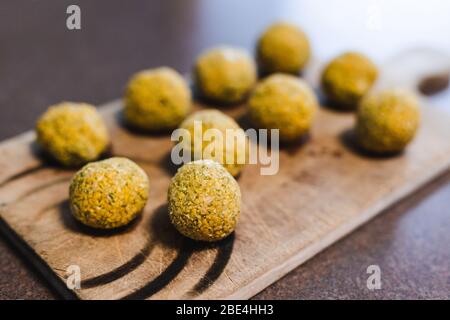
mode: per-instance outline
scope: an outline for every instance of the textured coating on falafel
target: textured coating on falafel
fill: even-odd
[[[244,131],[236,122],[235,120],[220,111],[212,109],[206,109],[194,113],[184,120],[180,127],[188,131],[190,139],[183,140],[182,143],[183,152],[190,152],[192,160],[209,159],[215,160],[224,166],[233,176],[237,176],[244,167],[248,157],[248,141]],[[214,134],[209,137],[206,131],[210,129],[217,130],[217,134],[210,132]],[[204,151],[207,148],[214,151],[210,154]],[[196,122],[200,130],[196,129]]]
[[[107,128],[102,118],[94,106],[85,103],[64,102],[50,107],[38,120],[36,126],[37,142],[47,153],[60,163],[65,166],[71,167],[78,166],[97,159],[107,148],[110,142]]]
[[[414,137],[419,125],[420,119],[419,104],[417,99],[412,93],[401,90],[396,89],[392,90],[387,90],[372,94],[363,99],[357,111],[356,136],[360,146],[369,151],[379,153],[392,153],[402,151]]]
[[[272,25],[263,33],[259,39],[257,46],[257,57],[258,63],[263,73],[274,73],[278,72],[298,74],[304,67],[309,60],[311,54],[310,44],[307,36],[301,29],[294,25],[284,22],[280,22]]]
[[[195,240],[208,241],[215,241],[223,239],[231,233],[235,228],[239,218],[241,209],[241,195],[239,186],[235,180],[222,165],[211,160],[199,160],[186,164],[181,167],[173,178],[169,186],[168,197],[169,214],[171,222],[180,233]]]
[[[126,121],[132,126],[145,131],[164,131],[176,128],[191,110],[191,92],[186,82],[181,75],[171,68],[165,67],[147,70],[136,73],[130,80],[127,86],[125,96],[125,106],[124,113]]]
[[[259,128],[274,129],[279,129],[279,137],[281,141],[291,142],[299,139],[309,131],[315,114],[318,108],[318,103],[314,93],[306,82],[296,77],[285,74],[275,74],[270,76],[257,85],[249,101],[250,118],[253,124]]]
[[[362,54],[354,52],[347,52],[333,59],[325,68],[322,74],[321,81],[322,89],[328,100],[333,103],[336,107],[349,110],[356,108],[359,102],[364,95],[369,92],[377,78],[378,73],[376,65],[367,57]]]
[[[201,95],[209,100],[223,104],[230,104],[239,102],[246,97],[256,82],[257,78],[256,67],[254,62],[250,55],[245,51],[241,49],[232,47],[222,46],[207,50],[197,58],[194,69],[194,79],[197,87]]]
[[[126,225],[134,219],[143,209],[147,201],[148,197],[149,184],[147,175],[139,166],[129,159],[116,157],[101,161],[89,163],[76,173],[72,179],[69,190],[70,200],[70,205],[73,216],[82,223],[91,227],[103,229],[108,229],[120,227]]]

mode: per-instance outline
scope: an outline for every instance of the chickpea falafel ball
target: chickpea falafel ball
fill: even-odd
[[[249,101],[249,112],[251,121],[257,128],[274,129],[279,129],[279,137],[281,141],[290,142],[298,140],[308,132],[312,124],[316,112],[318,108],[318,103],[314,93],[308,84],[303,80],[293,76],[285,74],[275,74],[268,77],[257,85]]]
[[[363,96],[369,92],[377,78],[378,72],[376,65],[367,57],[362,54],[354,52],[347,52],[333,59],[325,68],[321,77],[321,86],[324,93],[328,100],[340,109],[349,110],[355,109]]]
[[[107,128],[102,118],[94,106],[85,103],[63,102],[56,105],[50,106],[46,112],[39,118],[36,125],[37,143],[52,157],[64,166],[72,167],[79,166],[91,161],[97,160],[101,154],[105,152],[110,142]]]
[[[211,242],[220,240],[226,237],[234,231],[240,215],[241,207],[241,194],[239,186],[236,181],[223,166],[212,160],[199,160],[185,164],[180,168],[172,180],[169,187],[168,196],[169,216],[172,223],[179,232],[185,236],[195,240],[207,241]]]
[[[197,58],[194,69],[194,78],[196,86],[203,97],[214,102],[225,104],[232,104],[242,101],[250,92],[257,80],[256,66],[252,58],[247,52],[242,49],[226,46],[215,47],[204,52]]]
[[[235,120],[218,110],[212,109],[205,109],[194,113],[184,120],[179,128],[186,129],[189,133],[190,139],[182,141],[183,151],[190,153],[193,160],[210,159],[217,161],[221,164],[235,177],[239,174],[245,165],[248,155],[248,141],[244,131],[236,122]],[[214,137],[208,138],[206,133],[208,129],[217,130],[220,137]],[[206,147],[213,151],[210,158],[205,152]],[[196,129],[196,122],[201,130]]]
[[[146,131],[164,131],[176,128],[191,110],[191,93],[188,85],[181,75],[171,68],[164,67],[141,71],[132,76],[127,86],[125,96],[125,108],[124,113],[126,121],[133,127]]]
[[[414,137],[419,126],[420,116],[418,99],[411,93],[403,90],[395,89],[390,89],[371,94],[363,99],[357,111],[356,134],[357,140],[360,146],[366,150],[377,153],[394,153],[403,150]]]
[[[280,22],[272,25],[262,34],[257,43],[257,58],[260,68],[263,73],[275,73],[280,72],[285,73],[298,74],[304,67],[309,60],[311,53],[310,44],[307,35],[301,29],[294,25],[284,22]]]
[[[148,197],[149,182],[146,173],[136,164],[132,161],[125,158],[115,157],[101,161],[89,163],[77,172],[72,179],[69,190],[70,200],[70,207],[73,215],[77,220],[86,225],[94,228],[105,229],[110,229],[120,227],[128,224],[142,211],[147,201]]]

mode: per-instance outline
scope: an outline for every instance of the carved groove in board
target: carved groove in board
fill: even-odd
[[[61,183],[67,182],[71,180],[71,177],[61,177],[54,180],[35,187],[27,191],[19,197],[9,204],[9,205],[13,205],[20,201],[21,201],[33,195],[34,194]]]
[[[178,250],[176,257],[164,271],[154,279],[142,287],[131,293],[122,298],[124,300],[130,300],[145,299],[153,295],[164,288],[168,284],[181,272],[186,265],[189,259],[194,251],[192,247],[185,244],[188,242],[184,242],[183,246]]]
[[[209,288],[219,277],[223,272],[231,256],[235,239],[235,233],[233,232],[230,236],[218,243],[213,245],[217,248],[216,256],[211,266],[204,275],[194,287],[187,295],[195,296],[203,292]]]
[[[38,165],[20,172],[8,178],[2,182],[0,184],[0,188],[4,187],[5,186],[9,183],[14,181],[32,174],[37,172],[47,167],[45,164],[40,164]]]

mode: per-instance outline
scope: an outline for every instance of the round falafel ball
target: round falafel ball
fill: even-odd
[[[191,159],[195,160],[206,159],[212,159],[223,165],[235,178],[241,171],[245,165],[248,155],[248,141],[244,131],[236,122],[235,120],[220,111],[212,109],[206,109],[194,113],[184,120],[180,127],[188,131],[190,139],[186,139],[182,140],[182,144],[183,152],[187,152],[191,154]],[[210,128],[215,131],[207,132]],[[196,123],[198,123],[198,129],[196,129]]]
[[[223,166],[212,160],[200,160],[188,163],[181,167],[173,178],[170,184],[168,194],[168,203],[170,220],[177,230],[185,236],[195,240],[208,241],[218,241],[228,236],[235,228],[239,218],[241,209],[241,194],[239,186],[236,181]]]
[[[324,93],[328,100],[338,108],[346,110],[351,110],[356,108],[361,99],[372,87],[377,77],[378,73],[376,65],[367,57],[362,54],[354,52],[347,52],[333,59],[325,68],[321,77],[321,85]]]
[[[39,118],[36,125],[37,143],[52,157],[64,166],[72,167],[79,166],[91,161],[97,160],[101,154],[105,152],[108,147],[110,142],[107,128],[102,118],[94,106],[85,103],[63,102],[56,105],[50,106],[46,112]]]
[[[412,93],[397,89],[393,89],[371,94],[363,99],[357,111],[356,136],[359,145],[366,150],[377,153],[394,153],[403,150],[414,137],[419,125],[420,119],[419,105],[418,100]]]
[[[142,211],[147,201],[148,197],[149,182],[146,173],[136,164],[132,161],[125,158],[115,157],[101,161],[90,163],[86,165],[76,173],[72,179],[69,190],[70,200],[70,207],[73,215],[77,220],[86,225],[94,228],[105,229],[110,229],[120,227],[128,224]]]
[[[313,119],[318,107],[318,103],[315,94],[306,82],[296,77],[285,74],[275,74],[270,76],[257,85],[249,101],[249,113],[251,121],[257,128],[274,129],[279,129],[279,137],[281,141],[288,142],[292,142],[298,140],[308,132],[312,124]]]
[[[241,101],[247,96],[257,80],[256,66],[252,58],[247,52],[241,49],[232,47],[223,46],[210,49],[203,53],[197,58],[194,69],[194,80],[199,91],[202,96],[211,101],[223,104],[233,104]]]
[[[272,24],[261,36],[257,44],[257,58],[260,69],[264,73],[274,73],[279,72],[297,74],[301,71],[309,60],[311,54],[310,44],[307,36],[301,29],[294,25],[283,22]]]
[[[133,127],[146,131],[165,131],[176,128],[191,110],[191,92],[188,85],[181,75],[171,68],[164,67],[154,69],[146,70],[136,73],[130,80],[127,86],[125,96],[125,106],[124,113],[126,121]]]

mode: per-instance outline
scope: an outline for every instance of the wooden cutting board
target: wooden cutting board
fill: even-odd
[[[101,107],[101,111],[107,121],[113,141],[113,154],[131,158],[144,168],[150,178],[150,198],[141,218],[128,227],[117,231],[93,231],[77,223],[71,216],[68,206],[68,185],[73,172],[47,163],[39,157],[34,141],[34,133],[28,132],[0,144],[0,228],[64,296],[86,299],[112,299],[129,298],[176,299],[249,298],[299,265],[450,167],[450,117],[425,105],[422,110],[422,126],[415,140],[403,154],[392,157],[372,157],[359,153],[352,144],[351,131],[354,120],[352,113],[342,113],[321,107],[308,141],[301,145],[280,148],[280,172],[272,176],[260,176],[259,165],[248,165],[238,179],[243,195],[242,216],[235,233],[227,239],[215,244],[196,243],[181,236],[169,223],[166,202],[168,184],[176,169],[170,162],[169,153],[173,144],[167,135],[144,135],[127,130],[121,123],[121,101],[116,101]],[[73,265],[80,266],[82,280],[80,289],[69,291],[65,285],[67,267]],[[245,124],[245,106],[224,110]]]

